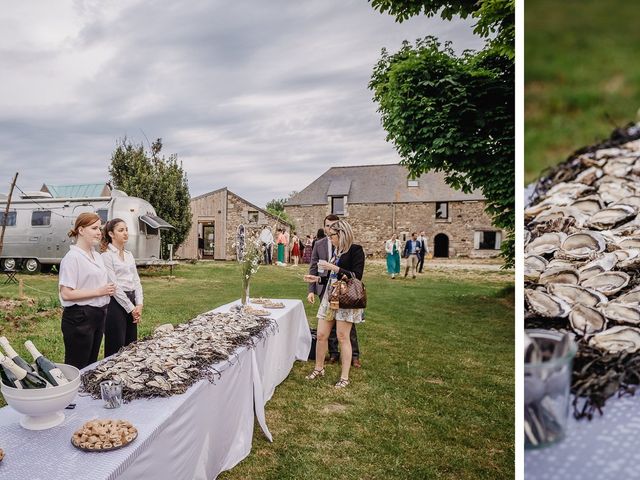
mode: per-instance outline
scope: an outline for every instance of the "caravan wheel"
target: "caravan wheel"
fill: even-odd
[[[16,266],[16,260],[12,258],[1,259],[1,265],[2,270],[15,270]]]
[[[35,273],[39,272],[40,268],[40,263],[35,259],[29,259],[25,261],[24,265],[24,269],[29,273]]]

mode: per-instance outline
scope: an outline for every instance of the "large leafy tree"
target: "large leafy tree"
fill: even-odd
[[[442,44],[434,37],[427,37],[412,44],[406,41],[397,53],[391,54],[383,49],[381,58],[375,67],[370,84],[389,141],[393,142],[405,166],[416,176],[428,170],[444,171],[448,185],[465,192],[480,188],[487,200],[486,209],[494,224],[508,233],[502,248],[506,268],[514,265],[515,128],[513,33],[514,2],[505,0],[455,1],[416,1],[372,0],[372,5],[383,12],[389,12],[400,21],[422,12],[430,16],[439,13],[446,20],[457,14],[463,17],[471,15],[479,19],[474,30],[483,37],[492,37],[481,52],[465,52],[457,57],[449,43]]]
[[[188,187],[187,176],[178,160],[177,155],[173,154],[168,157],[161,156],[162,144],[161,139],[157,139],[151,146],[150,151],[145,151],[143,144],[135,145],[126,138],[119,141],[112,155],[109,170],[113,187],[124,191],[129,195],[145,199],[154,207],[158,215],[176,228],[176,229],[163,231],[161,238],[163,256],[167,256],[167,244],[174,244],[174,252],[185,240],[191,227],[192,219],[190,207],[190,196]]]

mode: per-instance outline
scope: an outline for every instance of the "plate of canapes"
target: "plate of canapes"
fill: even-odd
[[[285,308],[285,307],[284,303],[270,300],[266,300],[262,305],[264,308],[271,309],[280,309]]]
[[[263,309],[251,307],[252,306],[245,306],[243,309],[244,312],[248,314],[259,316],[268,316],[272,313],[268,311]]]
[[[76,447],[84,451],[95,452],[101,452],[115,450],[126,446],[135,440],[138,435],[137,429],[129,422],[125,420],[110,420],[99,419],[85,422],[81,428],[74,432],[70,442]]]

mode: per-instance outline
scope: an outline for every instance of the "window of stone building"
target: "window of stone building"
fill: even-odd
[[[496,250],[500,249],[501,243],[501,232],[491,231],[475,231],[474,234],[474,248],[481,250]]]
[[[259,217],[259,212],[257,211],[248,211],[248,222],[251,223],[258,223]]]
[[[344,197],[340,196],[336,197],[331,197],[331,210],[332,214],[339,215],[343,215],[344,213]]]
[[[419,185],[419,181],[416,179],[408,179],[407,182],[407,186],[410,187],[418,187]]]
[[[448,202],[436,202],[436,209],[435,218],[438,219],[448,219],[449,217],[448,206]]]

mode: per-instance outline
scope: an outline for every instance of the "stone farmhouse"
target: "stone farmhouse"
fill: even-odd
[[[188,236],[184,243],[176,252],[176,257],[183,259],[198,259],[198,239],[200,235],[204,241],[203,259],[236,260],[236,252],[234,246],[238,226],[242,224],[249,233],[260,232],[266,225],[271,227],[275,238],[275,230],[279,228],[291,229],[288,224],[230,191],[226,187],[195,197],[191,199],[192,226]]]
[[[434,257],[462,257],[485,258],[499,255],[504,232],[492,226],[490,217],[484,212],[485,200],[479,190],[468,194],[450,188],[444,181],[444,173],[428,172],[415,179],[409,178],[407,168],[398,164],[332,167],[304,189],[290,198],[285,205],[285,211],[295,224],[299,235],[314,234],[323,224],[323,218],[331,212],[345,218],[353,227],[357,243],[361,244],[369,256],[381,257],[385,256],[384,243],[395,231],[403,241],[410,238],[411,232],[425,230],[430,252]]]

